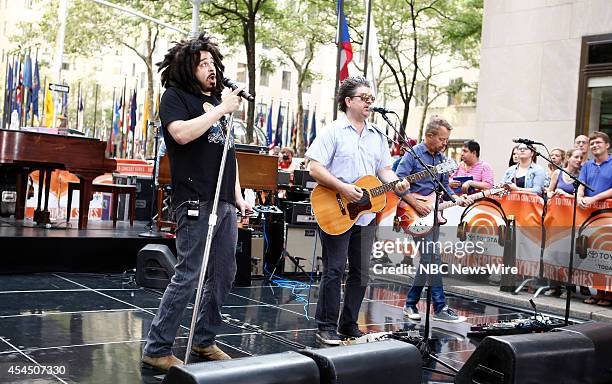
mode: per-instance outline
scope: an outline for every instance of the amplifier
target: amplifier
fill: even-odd
[[[299,187],[310,189],[314,189],[317,183],[314,179],[310,176],[309,171],[296,169],[294,172],[293,185]]]
[[[287,201],[285,203],[286,217],[286,221],[290,224],[297,225],[316,226],[316,220],[312,212],[312,208],[310,202],[297,202]]]
[[[312,260],[314,252],[317,259],[314,268],[314,272],[318,272],[322,271],[322,245],[316,233],[316,229],[308,226],[287,225],[287,241],[286,250],[306,272],[313,272],[313,264]],[[284,272],[302,272],[288,257],[284,262]]]
[[[291,180],[291,173],[289,172],[279,170],[277,174],[277,184],[280,185],[289,185]]]
[[[153,191],[153,181],[151,176],[137,176],[115,175],[113,177],[113,183],[125,185],[136,185],[135,208],[135,221],[148,221],[151,217],[151,204],[156,203],[152,201]],[[128,216],[129,206],[127,203],[127,196],[123,194],[119,195],[118,208],[118,220],[123,220]]]

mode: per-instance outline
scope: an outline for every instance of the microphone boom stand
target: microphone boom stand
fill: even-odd
[[[190,330],[185,358],[185,365],[187,365],[189,360],[197,318],[199,313],[199,308],[202,295],[202,290],[205,278],[211,248],[214,229],[217,223],[217,211],[223,177],[228,153],[230,146],[230,141],[233,141],[233,114],[230,114],[229,124],[224,117],[219,121],[221,125],[221,131],[226,130],[226,135],[223,152],[220,165],[217,183],[211,211],[209,215],[205,246],[196,294],[196,297],[193,309]]]
[[[408,150],[419,163],[429,174],[435,185],[434,191],[436,196],[434,207],[434,214],[433,233],[439,229],[439,220],[438,215],[439,201],[442,195],[447,195],[452,202],[457,202],[448,192],[440,180],[434,174],[430,167],[425,164],[423,160],[415,151],[413,147],[407,139],[399,132],[395,128],[384,112],[381,115],[388,125],[397,133],[398,137],[403,143],[407,145]],[[425,326],[423,339],[418,347],[424,360],[431,359],[452,371],[456,374],[459,372],[456,368],[438,358],[432,350],[429,343],[430,339],[430,310],[432,298],[431,285],[431,276],[428,274],[426,279],[427,289],[425,319]],[[454,374],[428,367],[423,367],[424,370],[450,376],[454,376]],[[427,240],[423,239],[424,243]]]
[[[543,155],[530,144],[526,145],[538,156],[542,158],[560,171],[559,178],[564,173],[570,177],[573,181],[574,190],[573,197],[574,197],[573,204],[573,211],[571,235],[570,257],[569,259],[567,283],[566,289],[567,291],[565,315],[564,321],[566,326],[569,325],[570,304],[571,298],[571,290],[573,287],[572,281],[574,256],[575,252],[576,221],[578,188],[581,185],[590,190],[595,191],[592,187],[571,174],[552,162],[548,157]]]
[[[153,230],[154,207],[154,203],[156,200],[157,174],[158,164],[158,154],[159,132],[161,122],[158,120],[153,121],[149,121],[148,124],[154,128],[153,133],[154,131],[154,164],[152,176],[152,194],[150,215],[149,226],[149,231],[138,234],[139,237],[154,238],[159,238],[163,235],[157,231]]]

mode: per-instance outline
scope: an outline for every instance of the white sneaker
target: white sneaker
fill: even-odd
[[[466,321],[467,317],[457,315],[452,309],[446,306],[434,314],[433,319],[439,321],[447,322],[452,323],[458,323]]]
[[[403,314],[409,318],[411,320],[420,321],[421,317],[416,306],[408,306],[403,308]]]

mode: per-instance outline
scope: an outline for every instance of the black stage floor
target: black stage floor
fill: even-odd
[[[55,223],[48,228],[34,224],[30,221],[16,220],[3,218],[0,222],[0,249],[2,249],[0,260],[0,274],[15,273],[53,272],[57,271],[72,272],[120,272],[135,268],[137,252],[149,243],[159,243],[167,245],[176,255],[174,239],[163,237],[150,239],[138,235],[146,232],[148,222],[135,221],[132,228],[128,222],[118,221],[115,229],[110,221],[90,220],[87,230],[77,230],[77,222],[64,223]]]
[[[138,287],[133,282],[133,274],[86,274],[61,272],[17,275],[0,275],[0,382],[23,383],[158,383],[157,373],[141,368],[140,361],[144,340],[161,298],[161,292]],[[288,340],[314,348],[323,347],[315,341],[315,323],[313,319],[317,298],[317,285],[312,286],[307,318],[304,303],[297,302],[290,289],[273,287],[256,280],[253,286],[233,289],[222,312],[233,318],[256,325]],[[466,337],[470,324],[488,322],[525,316],[523,312],[463,298],[448,296],[448,304],[469,319],[466,323],[456,324],[432,322],[435,349],[443,360],[459,368],[477,346],[478,341]],[[401,310],[408,287],[392,283],[374,282],[369,288],[361,310],[359,322],[363,331],[375,332],[422,328],[424,323],[415,323],[403,317]],[[276,353],[295,349],[296,347],[266,336],[227,325],[217,339],[219,346],[233,357]],[[53,377],[34,379],[30,376],[6,374],[6,369],[12,365],[37,365],[65,367],[67,373]],[[192,311],[186,310],[176,341],[175,354],[184,358]],[[452,382],[451,377],[423,372],[423,382]],[[422,312],[425,303],[423,299],[419,305]]]

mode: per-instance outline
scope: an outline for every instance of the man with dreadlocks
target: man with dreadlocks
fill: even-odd
[[[158,109],[170,162],[173,192],[173,206],[176,218],[176,244],[178,259],[174,275],[164,294],[149,331],[142,359],[144,364],[163,371],[183,362],[172,354],[172,348],[184,311],[198,282],[204,250],[206,234],[226,137],[219,124],[224,115],[236,111],[240,105],[240,88],[221,97],[222,86],[223,58],[216,43],[209,36],[202,35],[194,39],[177,43],[166,54],[162,62],[157,64],[161,73],[161,82],[165,89]],[[226,296],[230,290],[236,273],[235,248],[237,241],[236,207],[244,214],[252,208],[243,198],[238,177],[234,146],[231,142],[223,177],[217,214],[218,218],[213,238],[200,310],[195,328],[192,351],[187,351],[208,360],[222,360],[231,358],[215,345],[215,337],[222,322],[220,311]]]

